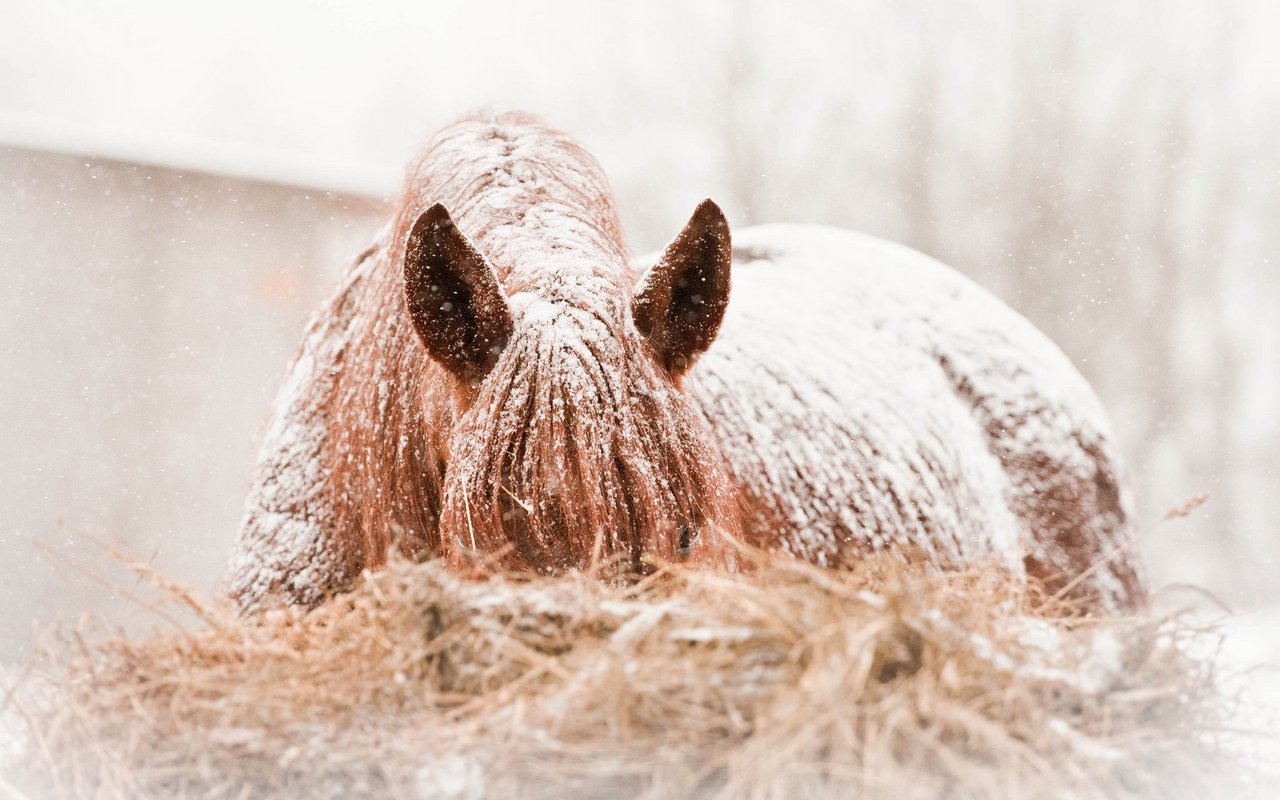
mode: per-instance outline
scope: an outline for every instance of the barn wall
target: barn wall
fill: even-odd
[[[84,576],[66,560],[126,588],[133,579],[103,556],[99,541],[110,541],[201,589],[215,586],[232,542],[251,468],[256,433],[307,317],[335,273],[363,246],[379,222],[378,204],[365,198],[99,159],[10,148],[0,150],[0,342],[0,408],[5,416],[0,454],[0,569],[6,602],[0,605],[0,663],[19,659],[30,641],[29,619],[54,620],[86,607],[126,621],[137,617],[123,591]]]

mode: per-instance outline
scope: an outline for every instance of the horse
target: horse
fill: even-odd
[[[437,132],[410,165],[394,212],[313,317],[272,409],[228,575],[228,591],[246,615],[277,605],[317,606],[396,553],[466,571],[512,570],[548,574],[588,568],[634,573],[664,562],[732,564],[735,541],[827,566],[847,565],[887,549],[940,569],[991,562],[1101,611],[1131,608],[1144,598],[1144,584],[1129,550],[1130,503],[1105,415],[1096,397],[1063,353],[1019,315],[955,271],[913,250],[846,230],[810,225],[766,225],[734,232],[716,203],[704,200],[662,253],[632,261],[604,172],[579,143],[529,114],[507,111],[468,115]]]

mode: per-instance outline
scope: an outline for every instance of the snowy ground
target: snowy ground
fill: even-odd
[[[1240,698],[1245,712],[1239,722],[1251,750],[1255,747],[1259,764],[1267,770],[1272,781],[1280,781],[1280,605],[1261,607],[1237,613],[1224,620],[1221,659],[1224,692]]]

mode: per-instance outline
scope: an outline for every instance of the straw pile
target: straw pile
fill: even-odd
[[[666,567],[637,584],[611,585],[588,575],[467,581],[433,564],[397,563],[311,613],[280,611],[250,622],[174,588],[170,603],[189,605],[204,621],[192,631],[137,640],[76,641],[52,652],[54,681],[38,702],[25,694],[26,748],[21,774],[0,785],[15,797],[386,798],[748,797],[765,798],[1216,797],[1235,777],[1218,739],[1225,723],[1208,662],[1187,656],[1188,621],[1148,615],[1093,620],[992,568],[931,575],[884,557],[846,573],[750,554],[757,563],[742,575]]]

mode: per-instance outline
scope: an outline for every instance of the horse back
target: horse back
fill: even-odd
[[[1141,584],[1128,557],[1108,557],[1128,540],[1130,512],[1113,443],[1101,404],[1064,354],[1026,320],[960,274],[912,250],[853,232],[817,226],[774,225],[735,231],[733,297],[719,338],[685,382],[741,490],[749,537],[819,563],[830,563],[892,546],[943,566],[991,560],[1038,577],[1054,592],[1105,560],[1072,590],[1077,596],[1123,607],[1139,600]]]

